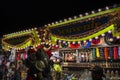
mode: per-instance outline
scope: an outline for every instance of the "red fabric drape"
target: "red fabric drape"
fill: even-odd
[[[105,59],[108,59],[108,48],[106,46],[104,49],[104,53]]]
[[[114,59],[118,59],[118,50],[116,46],[114,48]]]
[[[73,44],[71,43],[69,47],[72,48],[76,49],[77,48],[81,45],[79,44]]]

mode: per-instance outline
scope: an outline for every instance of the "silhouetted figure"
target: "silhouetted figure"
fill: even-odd
[[[91,68],[92,74],[92,79],[95,80],[103,80],[104,77],[105,79],[105,75],[103,73],[103,69],[99,66],[94,66],[92,70]]]

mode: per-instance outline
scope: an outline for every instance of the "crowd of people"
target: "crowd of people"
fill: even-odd
[[[37,51],[29,54],[28,55],[27,59],[23,60],[14,60],[16,61],[12,60],[10,63],[9,58],[10,54],[9,56],[3,56],[2,60],[2,64],[0,66],[0,79],[3,80],[62,80],[63,76],[61,64],[61,60],[60,59],[53,56],[49,57],[45,52],[43,49],[38,49]],[[93,71],[92,72],[92,76],[93,80],[102,80],[103,76],[105,79],[105,75],[104,75],[102,70],[104,70],[98,66],[95,66],[89,70]]]

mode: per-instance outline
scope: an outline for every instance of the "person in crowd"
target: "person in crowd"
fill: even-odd
[[[55,61],[54,59],[54,63],[53,67],[55,71],[56,76],[55,74],[55,80],[60,80],[62,77],[62,68],[60,62],[61,64],[60,59],[56,59]]]
[[[105,79],[105,74],[104,76],[103,69],[99,66],[94,65],[90,66],[93,67],[89,70],[91,70],[92,79],[95,80],[101,80]]]

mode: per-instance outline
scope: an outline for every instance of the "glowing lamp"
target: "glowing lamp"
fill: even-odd
[[[63,41],[63,43],[66,43],[66,41]]]
[[[75,44],[75,42],[71,42],[74,44]]]
[[[55,23],[57,24],[59,22],[56,21]]]
[[[78,16],[82,17],[84,15],[81,14]]]
[[[58,47],[58,45],[54,45],[57,47]]]
[[[95,37],[95,39],[98,39],[98,37]]]
[[[70,20],[72,20],[72,18],[67,18]]]
[[[109,8],[107,5],[105,9],[108,10]]]
[[[89,39],[89,41],[92,41],[92,39]]]
[[[98,9],[99,12],[103,10],[99,9]]]
[[[80,41],[78,41],[78,44],[80,44]]]
[[[62,22],[62,20],[58,21],[61,22]]]
[[[54,22],[52,22],[52,25],[54,25]]]
[[[108,33],[111,33],[113,31],[109,30]]]
[[[88,13],[85,13],[85,15],[88,15]]]
[[[90,12],[93,14],[96,12],[92,11]]]
[[[85,39],[84,44],[86,41]]]
[[[102,36],[105,36],[105,34],[102,34]]]
[[[74,19],[78,18],[76,17],[78,16],[74,16]]]
[[[47,26],[46,24],[45,27]]]
[[[68,43],[69,44],[70,44],[69,40]]]
[[[61,41],[62,40],[59,40],[59,44]]]
[[[67,19],[64,19],[64,21],[67,21]]]
[[[117,36],[117,39],[120,39],[120,36]]]
[[[38,28],[35,27],[34,29],[36,30]]]
[[[111,38],[108,40],[112,42],[113,40],[113,38]]]
[[[50,26],[50,24],[47,25]]]

